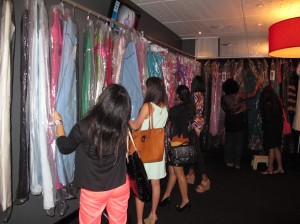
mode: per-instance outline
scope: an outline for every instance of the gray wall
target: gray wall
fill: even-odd
[[[21,33],[21,16],[24,9],[24,4],[22,0],[14,0],[14,8],[16,32],[14,59],[13,89],[12,102],[12,115],[11,119],[12,131],[12,195],[16,191],[18,180],[19,157],[20,127],[20,71]],[[30,194],[29,200],[22,205],[17,206],[13,206],[11,218],[8,223],[41,223],[45,224],[50,223],[54,223],[63,218],[57,215],[53,218],[46,215],[43,209],[43,203],[42,196],[34,196]],[[141,17],[138,30],[143,30],[145,34],[151,36],[176,48],[181,49],[181,43],[180,38],[143,11],[139,9]],[[79,30],[79,63],[78,67],[79,79],[79,85],[80,83],[83,60],[82,55],[83,29],[84,29],[87,13],[76,9],[75,12],[75,17]],[[111,0],[76,0],[74,1],[101,14],[107,16],[111,5]],[[68,201],[70,208],[65,216],[78,209],[78,200]],[[60,2],[59,0],[45,0],[46,6],[48,10],[52,4],[56,4]],[[0,5],[2,6],[2,0],[0,0]],[[70,6],[65,3],[66,8]],[[93,15],[89,17],[93,19]]]

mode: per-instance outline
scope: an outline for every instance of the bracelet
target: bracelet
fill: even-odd
[[[63,124],[62,120],[55,120],[54,122],[56,126],[60,125],[64,125]]]

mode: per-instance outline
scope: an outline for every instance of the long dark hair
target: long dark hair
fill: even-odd
[[[112,84],[105,89],[99,97],[96,105],[91,110],[86,118],[90,124],[88,132],[89,137],[93,143],[100,158],[102,158],[102,154],[113,154],[117,157],[119,150],[126,145],[126,139],[128,127],[128,122],[130,118],[131,110],[131,101],[129,96],[125,88],[121,86],[116,84]]]
[[[227,79],[224,83],[223,82],[222,88],[225,93],[225,95],[238,93],[239,89],[239,84],[232,78]]]
[[[199,92],[204,93],[205,89],[205,84],[203,78],[200,76],[198,75],[194,77],[191,84],[191,92],[192,94],[196,92]]]
[[[146,80],[146,85],[147,89],[144,100],[144,103],[151,102],[152,102],[158,105],[161,103],[168,107],[168,102],[165,87],[163,80],[157,77],[151,77]]]
[[[176,90],[176,93],[179,99],[180,99],[186,110],[189,118],[191,121],[194,118],[195,114],[195,104],[191,94],[188,87],[185,85],[179,85]]]
[[[281,116],[282,114],[282,107],[279,98],[273,88],[269,85],[263,89],[263,90],[261,94],[260,101],[259,103],[261,112],[263,119],[263,120],[267,121],[271,119],[272,117],[277,116]]]

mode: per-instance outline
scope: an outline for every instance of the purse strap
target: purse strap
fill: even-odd
[[[128,131],[128,135],[131,141],[135,151],[137,151],[137,149],[134,141],[131,133],[129,129]],[[127,151],[129,154],[129,148],[128,137],[127,140]]]
[[[151,115],[151,108],[150,110],[151,106],[150,102],[147,102],[149,114],[149,125],[148,129],[153,129],[153,112]]]
[[[285,111],[283,103],[280,97],[279,98],[281,105],[283,114],[283,118],[286,123],[287,121],[286,112]]]

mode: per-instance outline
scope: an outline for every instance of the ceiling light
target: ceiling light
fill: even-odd
[[[257,26],[262,26],[262,24],[260,23],[258,23]]]
[[[260,45],[262,43],[258,42],[257,41],[256,45]]]
[[[299,58],[300,56],[300,37],[299,33],[300,25],[300,17],[296,17],[278,22],[269,27],[269,55],[274,57],[287,58]]]
[[[209,27],[212,29],[221,29],[225,27],[223,26],[213,25]]]
[[[203,34],[201,33],[203,32],[199,31],[199,35]]]
[[[224,44],[220,44],[225,47],[230,47],[234,45],[231,43],[222,43]]]
[[[261,8],[264,6],[262,5],[264,4],[260,3],[255,6]]]

